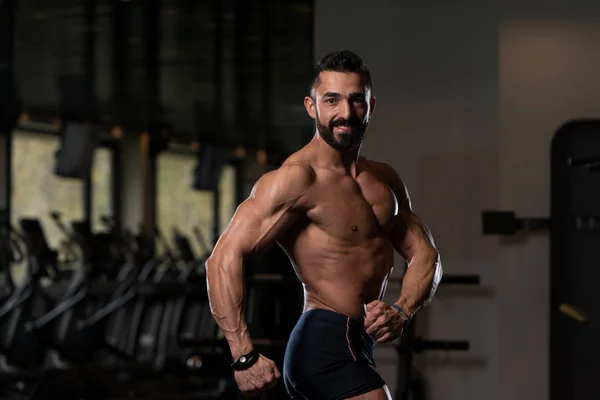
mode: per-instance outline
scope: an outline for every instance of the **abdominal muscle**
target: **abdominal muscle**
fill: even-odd
[[[363,240],[358,243],[346,243],[342,241],[330,238],[326,240],[311,240],[307,237],[296,237],[291,247],[282,244],[294,265],[297,275],[304,285],[305,297],[304,312],[315,308],[326,309],[337,312],[357,320],[363,320],[365,313],[365,307],[369,302],[380,299],[383,295],[383,288],[393,266],[393,248],[388,238],[384,235],[367,240]]]

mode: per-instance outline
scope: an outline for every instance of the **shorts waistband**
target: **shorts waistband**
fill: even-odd
[[[320,320],[325,320],[331,322],[338,323],[346,325],[347,324],[352,327],[363,328],[364,326],[364,319],[358,320],[333,310],[317,308],[315,308],[304,312],[301,318],[308,318]]]

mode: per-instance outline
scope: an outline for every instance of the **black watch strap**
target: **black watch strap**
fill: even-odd
[[[247,369],[253,366],[257,362],[259,358],[259,354],[256,350],[252,350],[252,351],[239,357],[235,362],[231,364],[232,368],[237,371],[242,371]]]

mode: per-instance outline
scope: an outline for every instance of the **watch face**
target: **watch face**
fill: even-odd
[[[246,358],[247,357],[244,356],[240,357],[239,361],[240,359],[240,363],[241,361],[242,363],[246,362]]]

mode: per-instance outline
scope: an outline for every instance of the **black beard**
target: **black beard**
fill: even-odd
[[[316,128],[323,140],[333,148],[340,151],[355,151],[359,149],[361,145],[369,123],[361,123],[360,120],[353,118],[349,120],[342,119],[338,119],[330,122],[328,126],[321,124],[318,114],[316,120]],[[333,130],[336,126],[340,126],[342,125],[347,125],[351,128],[351,132],[339,135],[339,139],[335,137]]]

